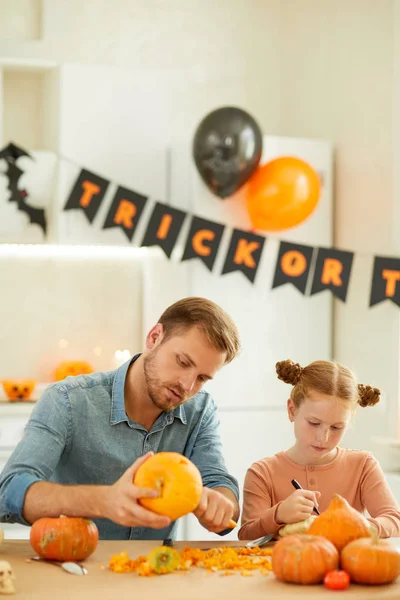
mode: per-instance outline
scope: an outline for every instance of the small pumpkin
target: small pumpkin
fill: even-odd
[[[19,380],[10,379],[8,380],[2,380],[2,384],[6,395],[9,401],[28,401],[31,397],[33,391],[37,385],[37,381],[29,379]]]
[[[75,517],[67,517],[62,515],[58,518],[42,518],[34,522],[31,528],[30,535],[30,542],[32,547],[38,555],[45,559],[60,561],[76,561],[83,560],[90,556],[96,549],[98,542],[99,536],[97,527],[94,522],[88,519]]]
[[[311,515],[306,519],[298,522],[292,523],[287,524],[281,527],[278,532],[280,537],[284,537],[290,535],[304,533],[308,533],[310,527],[312,522],[317,518],[316,515]]]
[[[342,568],[348,572],[351,578],[354,583],[375,585],[380,584],[388,584],[395,580],[400,574],[400,552],[388,541],[379,538],[376,534],[371,538],[363,538],[352,541],[341,551],[341,562]]]
[[[327,572],[338,568],[339,562],[339,554],[336,548],[330,541],[323,537],[306,534],[295,534],[281,538],[275,545],[272,551],[272,569],[278,580],[289,583],[295,583],[308,585],[322,582]]]
[[[137,470],[133,482],[135,486],[156,489],[159,493],[159,497],[153,498],[142,498],[138,500],[142,506],[154,512],[168,517],[173,521],[192,512],[199,504],[203,488],[201,475],[197,467],[186,457],[176,452],[159,452],[147,459]]]
[[[308,531],[310,535],[324,536],[333,543],[339,551],[352,541],[359,538],[371,536],[370,527],[369,523],[365,517],[351,506],[345,499],[338,494],[335,494],[331,502],[326,510],[312,522]]]
[[[64,379],[69,376],[75,376],[83,374],[88,374],[92,373],[94,369],[92,367],[88,362],[82,361],[65,361],[60,363],[57,367],[55,371],[54,378],[55,381],[59,381]]]

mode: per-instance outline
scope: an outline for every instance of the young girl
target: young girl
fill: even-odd
[[[357,510],[365,515],[377,529],[380,537],[400,536],[400,511],[379,464],[370,452],[346,449],[338,447],[358,403],[363,407],[376,405],[380,398],[380,390],[357,383],[353,374],[348,368],[334,362],[316,361],[303,368],[289,360],[277,362],[276,369],[279,378],[293,386],[287,405],[289,420],[294,423],[295,444],[289,449],[255,462],[247,471],[244,486],[244,502],[241,527],[238,536],[242,540],[252,540],[267,534],[276,533],[283,525],[304,520],[312,515],[314,505],[321,512],[325,510],[336,492],[340,494]],[[297,479],[303,489],[294,490],[291,480]]]

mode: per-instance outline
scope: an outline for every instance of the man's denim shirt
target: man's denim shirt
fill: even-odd
[[[29,486],[38,481],[49,481],[65,484],[113,484],[136,459],[149,451],[173,451],[183,454],[195,463],[201,472],[204,485],[210,488],[222,486],[231,489],[239,499],[237,479],[228,474],[223,458],[216,407],[211,396],[205,390],[198,393],[186,403],[170,413],[162,413],[149,431],[128,418],[124,405],[124,386],[128,367],[137,356],[114,371],[72,377],[48,387],[34,408],[23,437],[5,466],[0,477],[0,522],[17,522],[28,525],[22,515],[23,503]],[[106,519],[95,519],[101,539],[132,539],[159,540],[176,535],[177,524],[173,523],[167,528],[162,530],[140,527],[124,527]],[[85,506],[82,506],[82,516],[85,516]]]

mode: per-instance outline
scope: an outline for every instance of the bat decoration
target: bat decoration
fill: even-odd
[[[7,168],[4,174],[8,181],[7,189],[10,191],[9,202],[16,202],[18,209],[27,214],[29,218],[29,222],[39,225],[46,235],[47,225],[45,210],[31,206],[26,200],[29,197],[27,191],[19,189],[18,184],[20,178],[24,171],[19,168],[16,163],[17,159],[23,156],[27,156],[33,160],[33,158],[28,152],[12,143],[9,143],[6,147],[0,150],[0,159],[4,159],[7,165]]]

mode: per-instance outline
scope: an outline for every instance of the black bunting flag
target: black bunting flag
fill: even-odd
[[[318,251],[314,273],[312,286],[310,295],[313,295],[324,290],[329,289],[333,295],[345,302],[346,300],[354,254],[350,252],[338,250],[333,248],[319,248]]]
[[[236,271],[241,271],[253,284],[256,275],[266,238],[251,232],[246,232],[238,229],[234,229],[231,238],[224,265],[221,273],[224,274]]]
[[[276,266],[272,287],[273,289],[288,283],[293,284],[304,296],[307,284],[313,252],[313,248],[309,246],[281,241]]]

